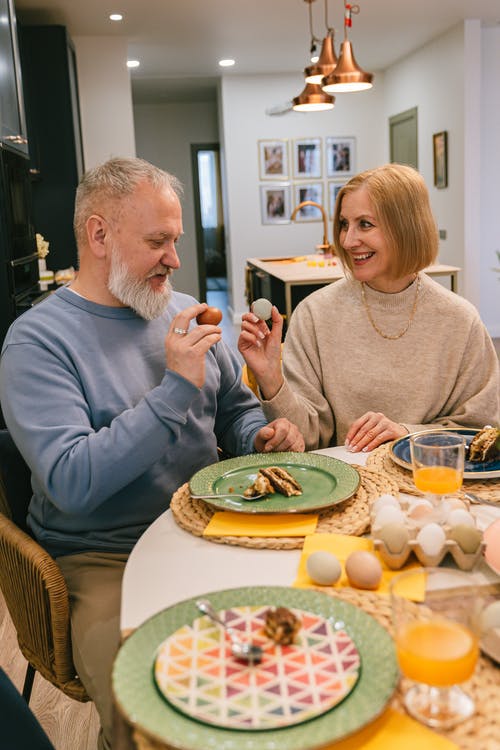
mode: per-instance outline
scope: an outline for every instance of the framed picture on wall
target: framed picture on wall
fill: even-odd
[[[294,178],[320,178],[322,175],[322,138],[307,138],[305,139],[296,139],[294,142]]]
[[[443,131],[433,135],[433,153],[434,175],[434,185],[437,189],[448,187],[447,151],[447,131]]]
[[[259,174],[261,180],[287,180],[289,176],[288,141],[279,139],[277,140],[259,140],[258,144],[259,156]]]
[[[290,223],[291,205],[291,189],[289,183],[274,183],[274,184],[260,185],[261,220],[263,224],[281,224]]]
[[[319,182],[310,182],[312,183],[295,184],[295,206],[304,201],[313,201],[323,206],[323,183]],[[322,221],[322,215],[321,210],[315,206],[308,205],[300,208],[296,215],[295,220],[299,222],[312,221]]]
[[[326,153],[327,177],[341,177],[354,174],[356,168],[355,163],[356,158],[355,147],[355,138],[351,137],[326,137]]]
[[[331,220],[334,214],[335,204],[338,193],[343,186],[345,185],[345,181],[340,182],[338,181],[328,181],[328,215]]]

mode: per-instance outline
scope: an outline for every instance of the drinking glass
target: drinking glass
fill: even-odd
[[[473,699],[459,686],[473,676],[479,653],[480,616],[485,604],[470,574],[459,570],[444,568],[415,568],[395,576],[391,583],[390,590],[395,642],[400,669],[403,675],[414,683],[405,693],[404,702],[408,712],[421,722],[435,728],[449,728],[471,716],[475,709]]]
[[[439,499],[443,499],[446,494],[458,491],[462,485],[464,468],[465,441],[463,436],[454,433],[433,431],[426,433],[421,433],[410,437],[410,449],[414,483],[417,488],[428,495],[434,506],[438,504]]]

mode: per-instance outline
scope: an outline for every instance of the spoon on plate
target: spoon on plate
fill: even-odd
[[[251,496],[246,496],[242,494],[234,493],[220,493],[216,494],[200,495],[195,495],[191,494],[191,498],[196,499],[209,499],[226,498],[224,497],[242,499],[246,501],[252,501],[261,499],[267,497],[267,494],[259,494]]]
[[[238,659],[246,661],[250,664],[258,663],[262,660],[263,652],[261,647],[249,641],[242,641],[237,631],[233,628],[227,625],[218,615],[214,609],[210,601],[206,599],[201,599],[196,602],[197,609],[207,616],[214,622],[224,628],[231,640],[231,653]]]

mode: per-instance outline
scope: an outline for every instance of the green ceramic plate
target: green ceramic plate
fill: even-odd
[[[279,466],[287,470],[300,484],[303,490],[302,495],[289,497],[276,493],[259,500],[251,501],[228,497],[209,499],[203,501],[218,509],[249,513],[264,514],[310,512],[327,508],[351,497],[357,491],[360,481],[359,473],[354,467],[340,460],[320,454],[283,452],[268,454],[253,454],[222,461],[204,468],[195,474],[190,481],[190,491],[195,495],[218,494],[232,492],[241,494],[255,481],[259,468],[267,466]]]
[[[345,630],[355,643],[361,658],[361,674],[355,687],[342,703],[320,716],[302,724],[284,728],[251,732],[209,726],[176,711],[161,695],[155,685],[153,673],[157,650],[167,637],[184,625],[193,623],[199,615],[194,598],[180,603],[159,613],[140,626],[123,644],[114,663],[112,682],[116,703],[126,719],[147,735],[180,750],[206,750],[212,747],[221,750],[314,750],[357,731],[381,714],[395,690],[398,679],[398,670],[393,642],[386,630],[373,618],[355,606],[319,592],[281,587],[252,587],[214,592],[207,595],[217,610],[240,606],[262,605],[285,606],[312,612],[330,620],[334,626]]]

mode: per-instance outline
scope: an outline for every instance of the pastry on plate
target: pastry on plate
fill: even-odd
[[[468,460],[472,462],[483,462],[497,459],[500,455],[500,429],[488,426],[478,431],[469,445],[467,453]]]
[[[277,492],[287,497],[294,496],[298,496],[302,494],[302,490],[301,486],[290,473],[281,467],[272,466],[259,469],[257,476],[253,484],[245,490],[243,494],[247,497],[252,497],[261,494],[265,494]]]

